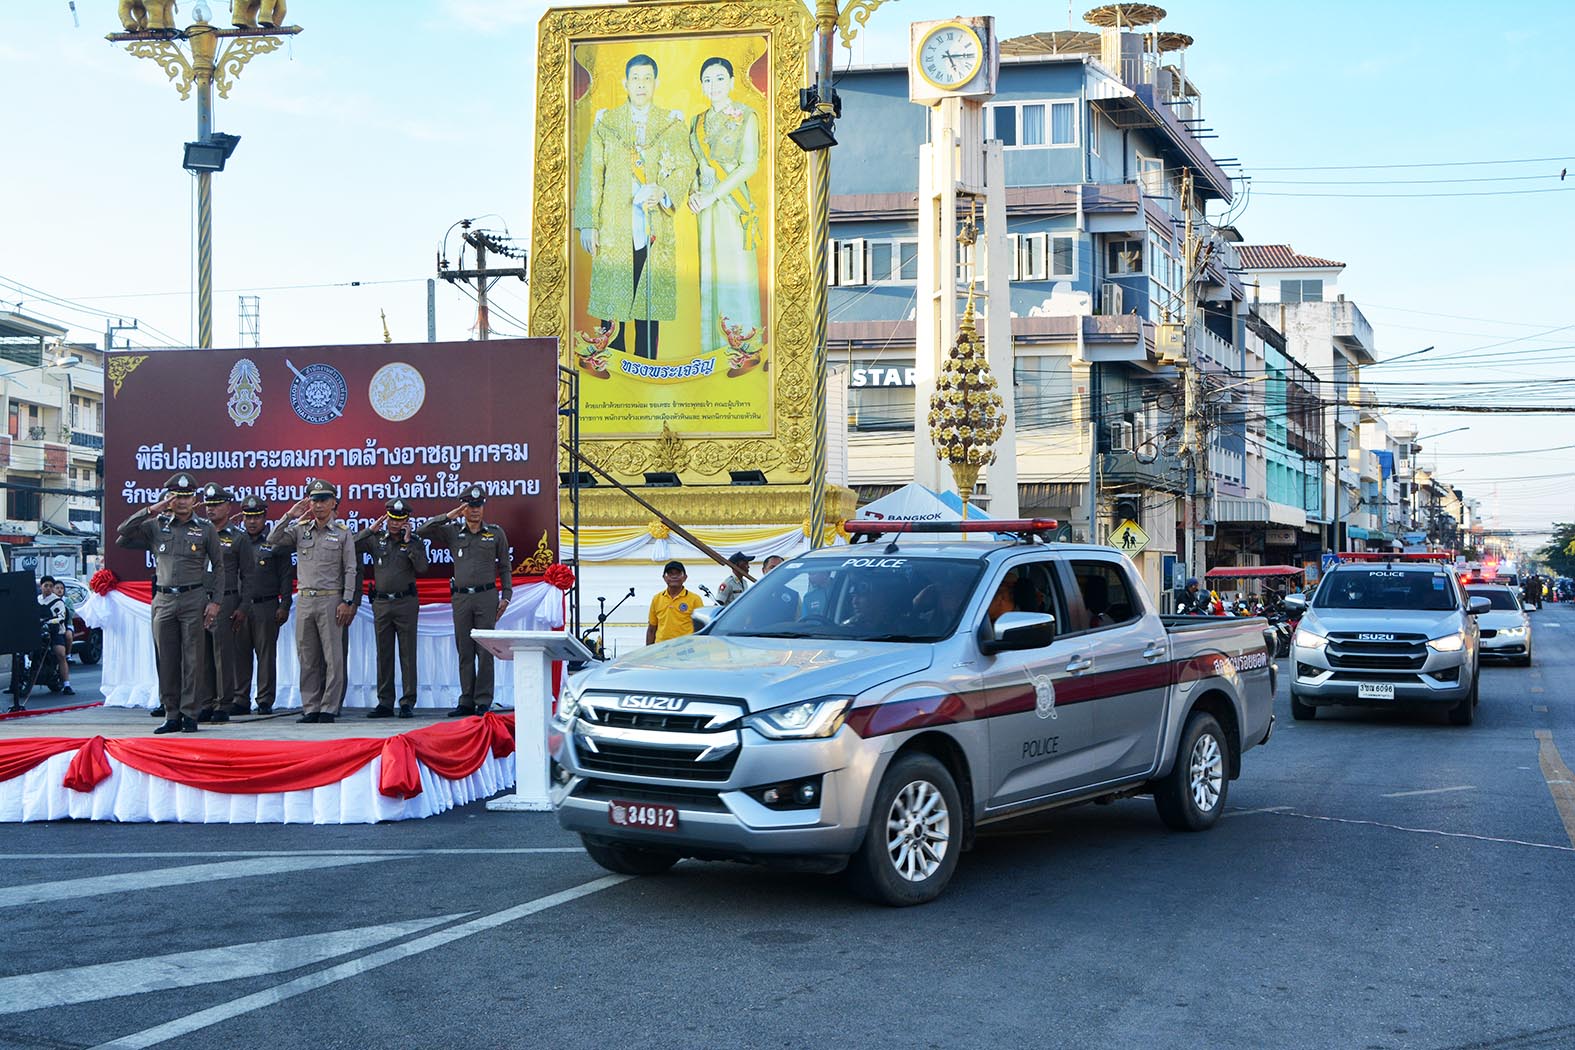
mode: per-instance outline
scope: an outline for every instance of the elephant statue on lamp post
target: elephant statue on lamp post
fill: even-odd
[[[235,0],[232,11],[232,24],[239,28],[277,28],[284,25],[287,8],[286,0]]]
[[[119,0],[119,15],[125,31],[132,32],[148,30],[166,30],[176,28],[173,21],[176,8],[174,0]]]

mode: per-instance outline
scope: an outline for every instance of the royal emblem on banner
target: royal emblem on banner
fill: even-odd
[[[231,369],[228,379],[228,392],[230,396],[227,405],[229,416],[237,428],[244,426],[253,426],[260,417],[262,405],[260,394],[262,384],[258,368],[250,359],[242,358]]]
[[[342,374],[332,366],[319,363],[310,364],[299,370],[286,358],[286,365],[295,376],[291,386],[290,397],[292,408],[303,421],[313,424],[324,424],[338,418],[347,406],[348,387]]]

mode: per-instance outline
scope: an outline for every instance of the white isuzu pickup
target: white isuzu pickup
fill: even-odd
[[[1153,608],[1128,560],[1112,548],[1039,543],[1046,521],[988,522],[1016,541],[922,542],[910,535],[926,528],[916,523],[851,523],[870,542],[817,550],[775,568],[693,635],[659,643],[575,676],[549,729],[554,803],[562,827],[578,832],[594,860],[620,873],[658,874],[685,857],[779,863],[809,870],[847,870],[857,890],[889,905],[924,903],[941,893],[979,826],[1040,809],[1149,793],[1167,826],[1203,831],[1217,821],[1245,751],[1267,740],[1272,727],[1273,641],[1261,619],[1161,618]]]

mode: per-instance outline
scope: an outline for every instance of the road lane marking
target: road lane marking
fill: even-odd
[[[1532,710],[1536,713],[1547,713],[1549,709],[1546,705],[1533,705]]]
[[[1385,798],[1398,798],[1449,793],[1475,789],[1474,785],[1460,785],[1448,787],[1405,791],[1380,795]]]
[[[363,951],[469,916],[471,911],[443,916],[313,934],[33,973],[0,979],[0,1014],[10,1014],[285,972]]]
[[[1224,815],[1227,816],[1242,816],[1282,812],[1290,810],[1290,806],[1275,806],[1252,809],[1240,810],[1228,809]]]
[[[72,853],[0,853],[0,862],[18,860],[169,859],[186,858],[220,859],[230,858],[315,857],[393,858],[423,856],[464,855],[583,854],[583,846],[566,847],[502,848],[468,848],[332,850],[254,851],[237,850],[225,851],[160,851]]]
[[[1530,692],[1536,694],[1540,694],[1545,692],[1544,687],[1534,685],[1530,688]]]
[[[0,889],[0,908],[16,907],[45,902],[139,890],[189,886],[221,879],[252,877],[383,861],[390,857],[353,854],[333,857],[296,857],[284,856],[243,860],[221,863],[158,868],[119,874],[28,884]]]
[[[1575,776],[1564,762],[1548,730],[1536,730],[1535,735],[1539,742],[1539,764],[1570,842],[1575,847]]]
[[[93,1050],[138,1050],[181,1037],[252,1011],[279,1004],[293,998],[511,922],[610,888],[628,880],[630,876],[609,875],[429,934],[301,977],[262,991],[236,999],[100,1045]]]
[[[1575,853],[1575,845],[1569,846],[1432,829],[1410,827],[1370,820],[1336,817],[1302,813],[1283,808],[1263,811],[1274,815],[1326,822],[1374,827],[1405,832],[1504,844],[1510,844],[1564,852]]]

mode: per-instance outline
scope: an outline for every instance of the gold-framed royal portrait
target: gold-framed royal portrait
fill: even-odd
[[[650,471],[676,472],[687,484],[727,484],[731,470],[761,470],[773,482],[802,483],[810,468],[813,346],[809,164],[786,134],[797,125],[814,25],[802,4],[775,2],[640,3],[549,10],[540,21],[530,293],[532,334],[559,338],[561,364],[577,374],[581,449],[598,465],[634,482]]]

